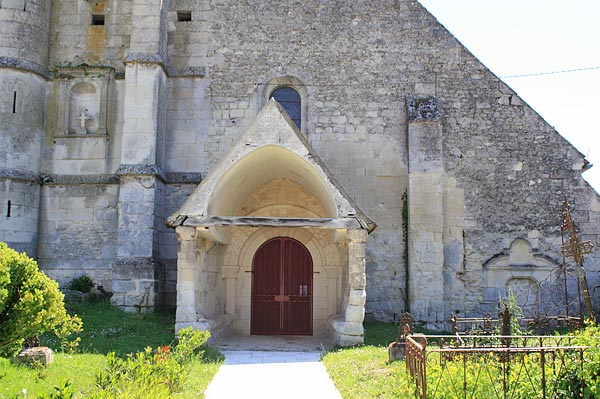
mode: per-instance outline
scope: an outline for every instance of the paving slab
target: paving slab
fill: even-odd
[[[276,336],[268,335],[251,335],[249,336],[231,336],[223,337],[213,340],[210,345],[216,347],[222,351],[242,351],[246,350],[257,351],[275,351],[286,352],[284,351],[301,352],[305,351],[312,352],[321,352],[333,348],[333,342],[329,336],[322,335],[306,336],[280,335]]]
[[[205,399],[220,399],[239,398],[250,399],[257,398],[266,399],[295,398],[341,399],[341,395],[335,387],[324,366],[320,361],[322,352],[292,351],[222,351],[226,361],[220,368],[215,377],[205,392]]]

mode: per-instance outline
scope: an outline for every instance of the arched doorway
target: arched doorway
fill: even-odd
[[[285,237],[276,237],[263,244],[254,255],[252,266],[251,323],[251,334],[260,335],[312,335],[312,327],[313,265],[311,255],[305,246],[296,240]]]

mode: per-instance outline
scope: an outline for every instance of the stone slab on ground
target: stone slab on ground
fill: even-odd
[[[291,399],[297,398],[342,399],[329,376],[324,365],[320,362],[321,352],[286,352],[264,351],[224,351],[225,361],[205,392],[205,399],[243,398],[248,399],[258,398],[265,399],[285,397]]]
[[[33,347],[24,349],[15,357],[14,362],[21,364],[32,365],[38,363],[45,366],[50,364],[54,361],[53,352],[51,348],[45,347]]]
[[[216,347],[221,351],[244,351],[273,352],[323,352],[331,349],[335,345],[331,338],[332,337],[320,335],[306,336],[282,335],[275,336],[267,335],[245,335],[241,336],[219,337],[210,345]]]

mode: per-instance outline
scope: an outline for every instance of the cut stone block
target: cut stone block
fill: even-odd
[[[46,366],[52,364],[54,359],[54,355],[52,349],[45,347],[34,347],[30,348],[27,348],[21,351],[14,359],[16,363],[32,366],[36,364],[40,364]]]

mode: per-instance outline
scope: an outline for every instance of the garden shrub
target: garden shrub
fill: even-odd
[[[131,354],[125,359],[120,358],[113,352],[108,354],[106,368],[96,376],[96,387],[89,397],[93,399],[99,399],[142,398],[151,397],[155,399],[172,397],[174,393],[181,391],[190,369],[186,364],[200,355],[202,351],[201,347],[207,342],[210,334],[204,331],[194,331],[191,327],[180,330],[178,343],[174,347],[170,345],[158,347],[155,351],[148,347],[142,352]]]
[[[66,311],[63,300],[63,295],[58,288],[58,284],[39,270],[36,262],[24,253],[18,253],[0,241],[0,356],[9,357],[15,355],[21,348],[26,338],[36,336],[48,331],[55,332],[64,342],[70,334],[81,331],[82,325],[81,320],[76,316],[70,316]]]
[[[89,293],[92,289],[94,287],[94,283],[90,277],[86,275],[82,275],[73,279],[68,285],[68,288],[72,290],[79,291],[85,293]]]
[[[74,397],[75,393],[72,387],[72,382],[67,380],[68,381],[64,381],[59,385],[54,387],[50,393],[38,396],[38,399],[71,399]]]
[[[575,361],[566,364],[565,369],[561,372],[561,377],[558,383],[559,390],[557,398],[584,398],[589,399],[600,398],[600,326],[592,321],[588,320],[585,327],[575,333],[575,345],[588,347],[585,352],[585,360],[582,367]]]

